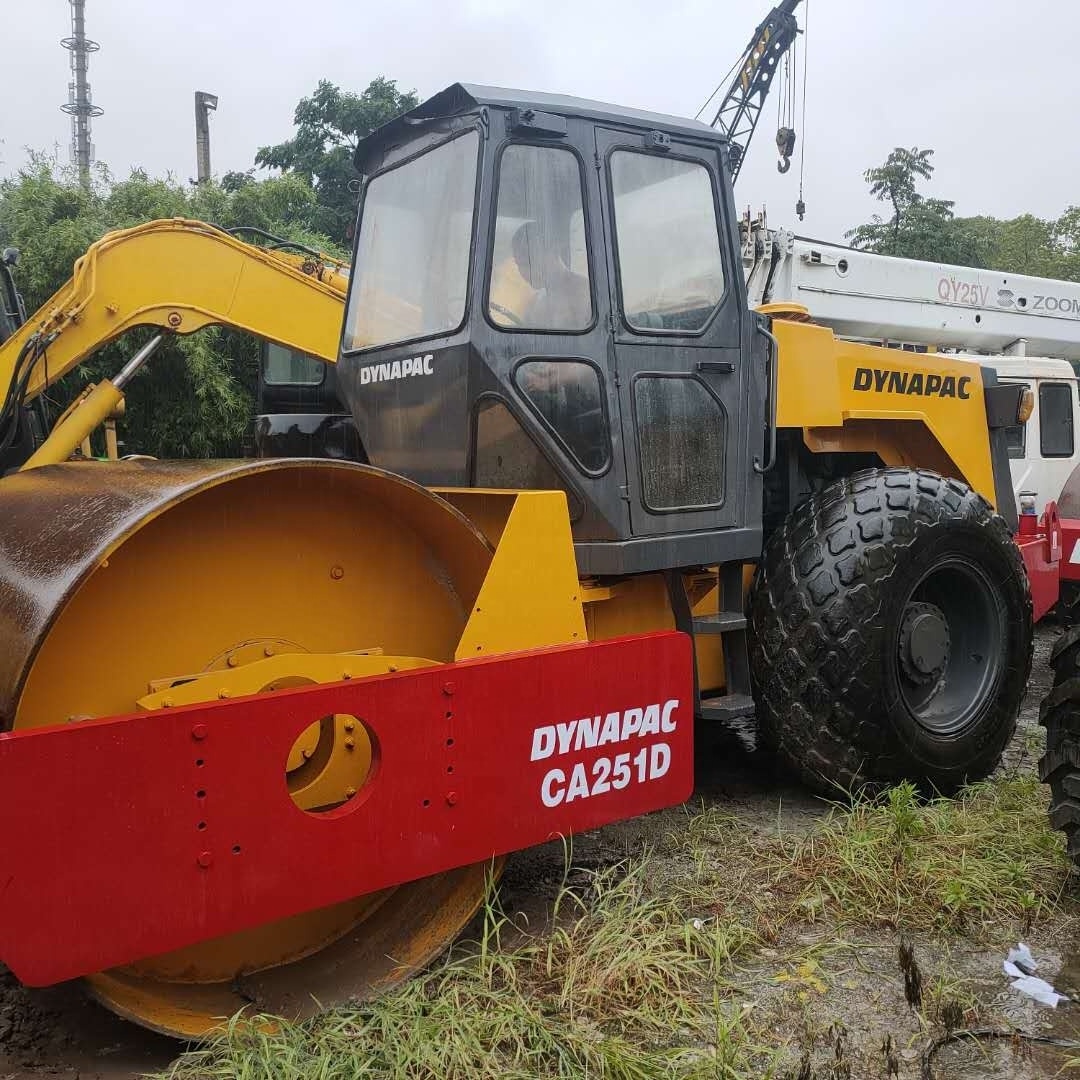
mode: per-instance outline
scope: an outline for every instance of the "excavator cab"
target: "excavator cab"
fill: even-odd
[[[29,407],[20,407],[0,419],[0,475],[22,463],[43,440],[48,427],[43,402],[38,401]],[[26,310],[12,272],[19,258],[19,251],[11,246],[0,251],[0,345],[12,337],[26,320]]]
[[[766,466],[769,342],[764,323],[747,306],[723,133],[697,122],[570,98],[456,84],[373,134],[357,150],[357,165],[365,175],[338,375],[340,393],[353,411],[369,462],[429,486],[565,490],[582,573],[618,574],[757,557],[761,548],[761,472]]]
[[[361,462],[365,461],[352,416],[344,411],[338,396],[335,365],[282,345],[264,340],[261,344],[256,398],[257,406],[250,433],[250,452],[257,457],[317,457]]]
[[[16,264],[18,257],[18,250],[9,247],[0,252],[0,344],[7,340],[18,328],[25,319],[25,313],[20,295],[16,287],[10,268]]]

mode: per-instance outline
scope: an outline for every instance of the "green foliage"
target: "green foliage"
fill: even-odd
[[[887,220],[875,214],[870,223],[857,227],[846,234],[855,247],[898,257],[960,263],[966,262],[962,250],[966,240],[954,231],[953,201],[924,198],[917,189],[919,180],[929,180],[934,173],[933,150],[897,147],[891,152],[883,165],[867,170],[864,176],[873,197],[892,206],[893,213]]]
[[[170,179],[153,179],[137,169],[125,180],[116,180],[100,166],[85,189],[74,172],[43,155],[34,155],[20,173],[0,183],[0,246],[13,245],[22,251],[16,279],[32,313],[71,276],[73,264],[103,234],[159,218],[179,217],[208,221],[226,228],[253,226],[326,251],[330,243],[310,227],[316,206],[316,193],[302,177],[290,174],[258,182],[248,174],[230,174],[229,183],[185,187]],[[119,423],[123,452],[168,457],[237,455],[254,409],[258,345],[250,336],[215,329],[176,339],[162,348],[128,387],[126,417]],[[106,348],[51,390],[48,399],[59,409],[87,382],[113,375],[148,335],[139,331]]]
[[[869,169],[863,177],[870,186],[871,193],[877,199],[891,203],[895,212],[890,223],[895,236],[901,228],[905,214],[922,199],[916,191],[916,179],[920,177],[929,181],[935,169],[931,161],[934,151],[915,148],[908,149],[897,147],[890,154],[882,166]]]
[[[1068,280],[1080,280],[1080,207],[1069,208],[1058,221],[1041,219],[1026,213],[1008,221],[986,216],[955,217],[953,201],[926,197],[918,190],[920,181],[930,181],[934,171],[931,150],[897,148],[890,153],[884,164],[863,174],[873,196],[892,207],[892,215],[887,219],[875,214],[870,222],[853,228],[846,235],[854,247],[887,255]]]
[[[1006,923],[1027,927],[1034,915],[1055,910],[1066,865],[1062,843],[1046,820],[1044,792],[1035,775],[1023,775],[968,787],[955,799],[920,800],[914,787],[906,782],[878,797],[858,796],[849,808],[839,809],[819,823],[810,838],[791,847],[784,865],[783,882],[797,904],[870,925],[902,925],[912,929],[942,931],[990,931]]]
[[[891,979],[872,957],[881,952],[881,931],[901,927],[941,958],[924,975],[926,1013],[948,1029],[979,1018],[980,998],[950,954],[982,938],[994,949],[1029,933],[1036,918],[1042,932],[1074,914],[1063,889],[1070,870],[1062,839],[1047,822],[1044,790],[1033,774],[1022,774],[968,787],[956,800],[922,799],[909,783],[876,797],[858,797],[807,826],[803,812],[765,829],[756,818],[715,805],[688,817],[658,853],[591,871],[578,886],[564,885],[542,918],[509,917],[490,899],[476,937],[403,985],[365,1002],[347,1004],[300,1025],[269,1018],[261,1025],[233,1023],[225,1033],[179,1058],[162,1080],[261,1080],[395,1078],[414,1080],[532,1080],[538,1076],[576,1080],[740,1080],[744,1077],[811,1076],[811,1068],[797,1069],[791,1026],[802,1011],[802,1049],[822,1041],[833,1066],[839,1061],[834,1008],[851,1007],[841,990],[861,992],[857,971],[886,1024],[891,1020],[881,994]],[[856,1076],[837,1066],[813,1074],[822,1077]],[[859,1076],[885,1075],[867,1067]]]
[[[555,902],[556,927],[550,935],[531,931],[523,919],[513,923],[493,901],[486,906],[480,940],[455,948],[448,958],[405,984],[364,1004],[342,1007],[301,1025],[270,1018],[261,1025],[233,1023],[223,1035],[177,1059],[167,1080],[292,1080],[303,1077],[345,1080],[404,1078],[411,1080],[590,1080],[732,1080],[776,1077],[778,1053],[761,1048],[743,1010],[723,983],[731,968],[728,956],[717,951],[712,926],[689,924],[678,907],[649,890],[647,863],[638,862],[593,872],[585,889],[564,888]]]
[[[303,180],[316,191],[317,207],[309,219],[312,226],[340,244],[347,244],[356,208],[356,195],[350,186],[358,178],[353,163],[353,154],[359,141],[380,126],[419,103],[414,91],[399,91],[394,80],[377,77],[359,94],[344,90],[326,80],[321,80],[312,95],[301,99],[294,113],[295,135],[280,144],[260,148],[256,155],[256,164],[265,168],[275,168]]]

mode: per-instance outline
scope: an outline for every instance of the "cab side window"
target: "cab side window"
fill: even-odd
[[[601,473],[609,462],[610,437],[608,433],[599,370],[585,361],[536,359],[523,362],[515,369],[514,377],[517,388],[559,439],[582,471],[595,475]]]
[[[480,399],[474,418],[471,486],[482,488],[545,490],[562,490],[566,493],[571,521],[579,520],[583,512],[582,501],[561,477],[503,401],[493,397]]]
[[[705,329],[724,294],[725,282],[718,221],[711,177],[704,164],[618,149],[611,156],[610,166],[622,307],[628,327],[640,332],[698,333]]]
[[[263,363],[263,378],[266,385],[307,386],[320,386],[325,379],[326,367],[322,361],[299,352],[287,349],[269,341],[265,348]]]
[[[659,512],[716,506],[723,504],[726,437],[726,418],[719,402],[700,380],[690,376],[670,375],[640,375],[634,381],[634,406],[638,437],[643,502],[649,511]]]
[[[585,240],[582,175],[577,157],[565,148],[510,144],[502,154],[499,170],[496,225],[487,315],[495,326],[506,329],[572,333],[586,331],[593,322],[593,305]]]
[[[1073,387],[1067,383],[1042,383],[1039,388],[1039,415],[1041,451],[1042,456],[1047,458],[1070,457],[1074,451],[1073,406]]]

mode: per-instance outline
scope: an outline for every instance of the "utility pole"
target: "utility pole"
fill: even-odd
[[[84,187],[89,187],[90,177],[90,166],[95,159],[94,146],[91,140],[91,119],[102,115],[103,109],[93,105],[88,76],[89,56],[100,49],[99,43],[86,37],[85,26],[85,0],[70,0],[72,20],[72,35],[61,41],[61,45],[70,52],[70,61],[72,80],[69,84],[69,98],[67,103],[61,106],[61,110],[71,116],[72,137],[71,146],[71,157],[79,172],[80,179]]]
[[[195,91],[195,116],[197,171],[196,183],[200,184],[211,179],[209,120],[209,111],[216,111],[218,103],[218,96],[202,91]]]

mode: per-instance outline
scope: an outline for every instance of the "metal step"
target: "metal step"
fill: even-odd
[[[751,717],[755,714],[755,705],[752,697],[745,694],[732,693],[711,698],[702,699],[699,706],[699,714],[703,720],[712,721],[729,721],[736,718]]]
[[[693,630],[695,634],[711,635],[744,630],[747,624],[745,616],[740,612],[721,611],[721,612],[693,618]]]

